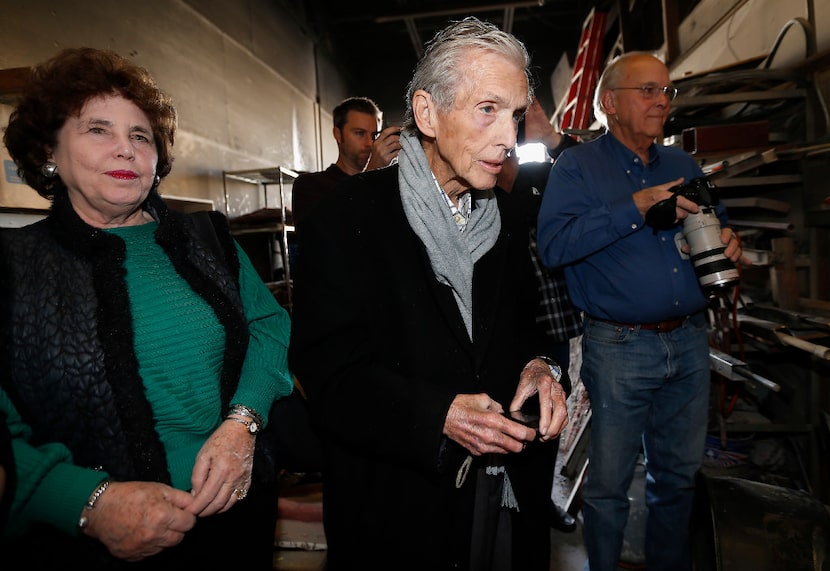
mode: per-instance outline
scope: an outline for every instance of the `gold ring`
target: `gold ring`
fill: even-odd
[[[247,489],[235,489],[234,492],[236,499],[240,501],[245,499],[247,497],[248,491]]]

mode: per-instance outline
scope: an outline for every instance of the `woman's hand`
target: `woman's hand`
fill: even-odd
[[[251,484],[251,474],[256,436],[250,434],[244,425],[231,420],[225,420],[203,446],[197,456],[191,480],[193,499],[190,507],[191,513],[202,517],[226,511],[237,502],[243,500]]]
[[[185,534],[195,525],[196,516],[188,509],[194,498],[188,493],[157,482],[112,482],[96,503],[92,510],[83,509],[89,523],[82,530],[86,535],[96,538],[105,545],[113,556],[130,561],[137,561],[160,552],[181,542]]]

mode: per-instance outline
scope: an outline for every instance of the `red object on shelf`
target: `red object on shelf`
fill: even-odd
[[[763,148],[769,146],[769,139],[770,129],[768,120],[722,125],[712,125],[689,128],[682,131],[682,149],[691,154],[708,153],[722,151],[734,151],[747,148]]]
[[[599,76],[607,14],[593,8],[584,22],[580,41],[575,62],[570,86],[560,128],[565,129],[588,129],[593,113],[593,94]]]

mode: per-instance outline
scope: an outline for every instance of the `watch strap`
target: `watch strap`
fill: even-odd
[[[560,365],[554,360],[546,356],[540,355],[534,358],[541,360],[547,364],[549,368],[552,375],[558,384],[561,380],[562,374],[562,370]]]
[[[227,416],[225,420],[229,420],[245,425],[249,433],[253,435],[258,434],[260,427],[256,420],[247,420],[243,418],[239,418],[235,416]]]

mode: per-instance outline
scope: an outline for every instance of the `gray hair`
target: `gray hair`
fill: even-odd
[[[595,117],[607,130],[608,126],[608,119],[601,100],[602,93],[619,85],[621,77],[624,75],[627,62],[634,57],[650,56],[662,61],[662,60],[655,52],[639,51],[632,51],[620,55],[611,60],[599,78],[593,99],[593,108]]]
[[[436,34],[426,45],[425,53],[417,64],[412,78],[408,85],[406,93],[406,110],[402,128],[405,133],[418,133],[412,107],[412,100],[414,92],[421,89],[430,94],[439,111],[444,112],[450,110],[463,82],[470,80],[466,75],[464,60],[469,50],[478,49],[500,54],[514,63],[525,72],[528,88],[528,106],[532,100],[534,87],[530,70],[530,57],[523,43],[514,36],[501,30],[491,23],[484,22],[474,17],[468,17],[451,24]]]

